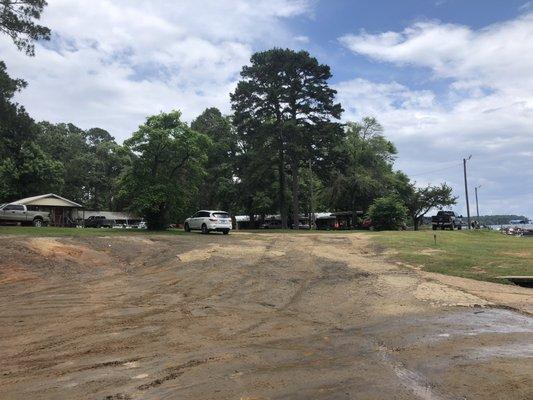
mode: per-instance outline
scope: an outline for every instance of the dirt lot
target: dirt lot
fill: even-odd
[[[386,255],[376,254],[363,234],[232,234],[228,236],[191,234],[179,236],[148,236],[57,238],[3,237],[0,249],[0,399],[434,399],[533,399],[533,319],[526,313],[532,309],[532,290],[430,274],[386,261]],[[497,305],[509,305],[524,312],[502,308]]]

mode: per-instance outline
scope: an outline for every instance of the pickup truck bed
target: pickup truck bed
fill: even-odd
[[[25,205],[17,204],[2,204],[0,207],[0,223],[10,224],[33,225],[33,226],[40,227],[48,224],[50,220],[49,213],[41,211],[29,211]]]

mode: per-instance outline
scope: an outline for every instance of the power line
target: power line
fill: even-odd
[[[454,165],[447,167],[429,171],[424,172],[415,174],[409,174],[410,177],[414,177],[424,175],[433,173],[447,170],[458,167],[459,166],[463,164],[461,163],[455,163]]]

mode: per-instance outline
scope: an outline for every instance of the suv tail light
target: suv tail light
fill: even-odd
[[[210,217],[209,221],[215,222],[219,221],[217,219],[211,218]]]

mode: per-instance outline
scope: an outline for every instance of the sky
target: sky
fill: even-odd
[[[18,51],[7,36],[0,36],[0,58],[5,61],[11,76],[25,79],[29,86],[16,96],[34,119],[55,122],[71,122],[82,128],[100,127],[106,129],[120,142],[129,137],[148,116],[162,111],[181,110],[186,121],[191,121],[207,107],[217,107],[230,114],[229,93],[234,90],[242,67],[254,52],[276,47],[307,50],[321,62],[330,65],[333,76],[331,82],[344,109],[343,121],[356,121],[365,116],[376,117],[398,149],[395,167],[404,171],[420,186],[445,182],[453,187],[459,203],[453,209],[466,216],[462,159],[472,155],[467,164],[471,212],[475,215],[474,187],[478,186],[480,214],[522,214],[533,217],[533,1],[492,0],[182,0],[128,1],[124,0],[50,0],[41,22],[53,31],[51,41],[37,43],[35,57],[30,58]]]

